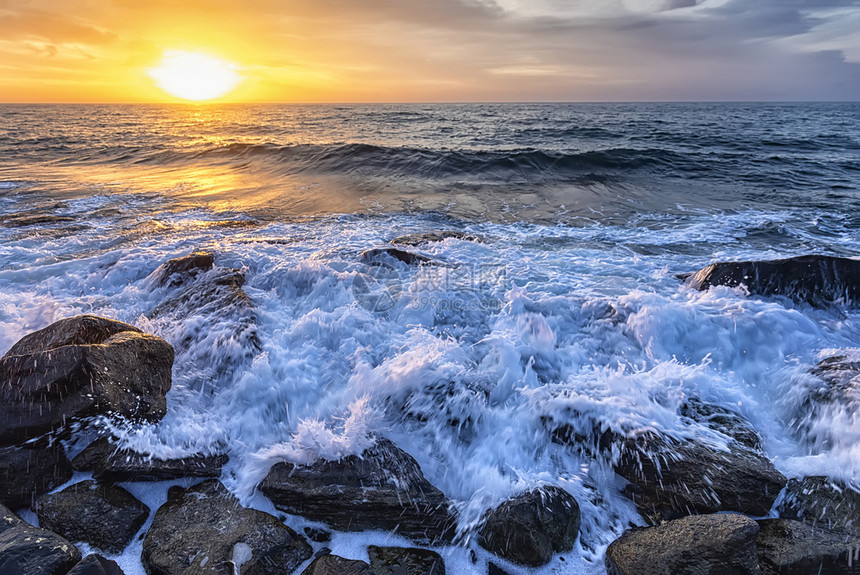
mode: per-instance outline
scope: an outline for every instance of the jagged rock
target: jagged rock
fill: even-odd
[[[572,549],[578,534],[580,519],[579,507],[575,499],[562,488],[554,486],[546,486],[515,496],[487,514],[478,536],[478,543],[487,550],[515,563],[530,566],[544,565],[551,560],[554,552],[562,552]]]
[[[55,444],[47,447],[0,447],[0,503],[14,509],[31,505],[36,497],[68,481],[74,473],[61,445]]]
[[[380,247],[366,250],[360,256],[360,261],[364,263],[372,263],[384,261],[387,257],[404,263],[408,265],[431,265],[435,263],[432,259],[424,255],[391,247]]]
[[[83,558],[67,575],[124,575],[124,573],[117,563],[111,560],[105,558],[97,554],[90,554]]]
[[[96,465],[93,472],[94,478],[107,482],[159,481],[189,477],[198,477],[207,478],[220,476],[222,467],[229,461],[229,456],[225,454],[209,455],[195,455],[183,458],[165,460],[125,450],[112,452],[104,462]]]
[[[36,501],[35,510],[41,526],[55,532],[72,541],[87,543],[93,547],[111,553],[120,553],[132,539],[149,515],[149,508],[121,487],[103,484],[90,480],[74,484],[59,492],[42,496]]]
[[[155,280],[162,285],[168,284],[172,286],[176,286],[180,285],[201,271],[208,271],[214,267],[214,255],[209,252],[204,252],[200,251],[186,256],[171,259],[159,266],[153,273]]]
[[[347,531],[376,530],[394,531],[419,542],[431,542],[451,538],[455,519],[449,512],[449,502],[445,495],[427,481],[415,460],[387,439],[379,439],[376,445],[364,451],[360,456],[352,455],[337,461],[319,460],[308,466],[279,463],[273,466],[260,486],[261,491],[270,498],[278,509],[326,523],[336,529]]]
[[[769,261],[721,262],[712,264],[694,273],[686,279],[686,283],[697,290],[706,290],[712,286],[721,285],[733,287],[743,285],[752,293],[763,295],[780,295],[813,304],[827,304],[839,301],[856,302],[860,296],[860,260],[820,255],[807,255],[791,258]]]
[[[714,514],[683,517],[658,526],[628,531],[608,546],[605,557],[608,575],[756,575],[760,574],[756,552],[756,538],[759,528],[755,521],[738,514]]]
[[[788,482],[784,496],[777,508],[782,518],[797,519],[809,525],[826,529],[848,533],[860,537],[860,492],[835,480],[820,476],[811,476],[800,479],[792,479]]]
[[[47,530],[33,527],[6,508],[0,505],[0,574],[5,575],[58,575],[66,573],[81,560],[81,553],[77,548],[64,538]]]
[[[854,555],[860,547],[860,537],[846,538],[844,534],[839,534],[823,529],[810,527],[798,521],[782,519],[759,520],[760,529],[757,540],[759,562],[764,575],[805,575],[809,574],[846,575],[860,575],[860,565]]]
[[[72,468],[76,471],[91,471],[99,466],[103,466],[108,459],[118,448],[115,440],[109,437],[101,437],[90,444],[71,460]]]
[[[787,481],[761,453],[737,443],[730,443],[728,451],[721,451],[692,441],[674,442],[668,438],[652,434],[645,434],[635,438],[625,439],[621,445],[622,455],[615,467],[616,472],[631,483],[627,490],[642,515],[653,523],[697,513],[714,513],[720,511],[734,511],[755,516],[766,515]]]
[[[371,572],[375,575],[445,575],[445,568],[443,558],[437,553],[426,549],[410,548],[368,546]]]
[[[302,573],[302,575],[375,575],[366,561],[350,560],[334,555],[324,555],[314,560]]]
[[[102,414],[156,422],[166,413],[165,395],[171,385],[171,370],[174,357],[173,348],[161,338],[146,334],[130,325],[99,317],[85,315],[62,320],[23,338],[0,359],[0,444],[10,444],[61,428],[76,419]]]
[[[278,575],[292,572],[312,555],[312,549],[302,537],[271,515],[257,510],[242,507],[218,480],[209,480],[188,489],[171,489],[168,494],[168,501],[157,510],[151,526],[143,542],[142,562],[149,575],[176,575],[192,573],[230,574],[236,572],[260,575]]]
[[[681,407],[680,414],[708,427],[724,434],[733,439],[741,445],[756,451],[760,452],[762,448],[761,436],[746,419],[735,413],[719,406],[703,402],[697,399],[691,398]]]
[[[477,235],[468,233],[450,230],[441,230],[436,231],[408,234],[394,238],[390,243],[412,246],[417,246],[425,243],[440,242],[450,238],[468,241],[482,242],[484,239]]]

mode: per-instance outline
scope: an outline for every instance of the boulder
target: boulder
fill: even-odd
[[[171,387],[171,370],[174,357],[173,347],[160,338],[146,334],[130,325],[103,318],[85,315],[62,320],[21,339],[0,360],[0,444],[8,445],[62,428],[73,420],[98,415],[108,415],[146,421],[158,421],[166,412],[165,394]]]
[[[312,549],[301,536],[286,526],[275,517],[262,511],[242,507],[218,480],[209,480],[188,489],[172,488],[168,494],[168,501],[158,509],[143,543],[142,562],[149,575],[177,575],[189,573],[231,574],[236,572],[260,575],[279,575],[292,572],[312,555]]]
[[[778,509],[781,517],[799,520],[811,526],[860,536],[860,494],[857,490],[838,481],[821,476],[810,476],[800,479],[792,479],[788,481],[784,496],[780,502]]]
[[[111,560],[105,558],[97,554],[90,554],[85,557],[76,565],[72,569],[67,575],[124,575],[124,573],[117,563]]]
[[[366,561],[350,560],[334,555],[324,555],[314,560],[302,573],[302,575],[375,575]]]
[[[727,436],[743,446],[758,452],[762,450],[762,438],[749,422],[738,414],[717,405],[704,402],[694,398],[690,398],[683,405],[680,410],[681,415],[721,433]]]
[[[548,563],[552,558],[554,552],[563,552],[572,549],[577,538],[580,521],[580,511],[576,500],[562,488],[555,486],[545,486],[519,495],[505,502],[488,513],[478,535],[478,543],[487,550],[510,561],[527,566],[539,566]]]
[[[720,285],[734,287],[743,285],[751,293],[762,295],[778,295],[815,305],[828,304],[840,301],[856,302],[860,296],[860,260],[820,255],[807,255],[791,258],[769,261],[722,262],[711,264],[686,278],[686,284],[698,290],[706,290],[712,286]]]
[[[77,548],[64,538],[47,530],[33,527],[6,508],[0,505],[0,572],[4,575],[61,575],[66,573],[81,560],[81,553]]]
[[[368,546],[371,572],[375,575],[445,575],[445,568],[443,559],[438,553],[429,550],[416,548],[386,547]]]
[[[208,271],[214,267],[214,254],[208,252],[200,251],[181,257],[173,258],[162,264],[153,272],[152,276],[158,284],[176,286],[181,285],[202,271]]]
[[[149,508],[121,487],[103,484],[90,480],[74,484],[59,492],[41,496],[36,502],[35,509],[41,526],[55,532],[72,541],[86,543],[95,548],[111,553],[121,553],[144,523],[149,515]]]
[[[386,439],[379,439],[376,444],[359,455],[352,455],[337,461],[318,460],[309,466],[280,463],[273,466],[259,487],[278,509],[328,524],[333,528],[345,531],[380,530],[392,531],[419,542],[430,542],[451,539],[456,518],[449,511],[450,503],[443,493],[428,482],[413,458]]]
[[[450,230],[440,230],[434,231],[410,234],[399,236],[391,240],[391,243],[396,244],[412,246],[416,246],[427,243],[440,242],[450,238],[460,240],[482,242],[483,238],[475,234],[471,234],[463,232]]]
[[[110,453],[105,461],[96,463],[93,472],[94,477],[102,481],[114,483],[118,482],[157,481],[195,477],[208,478],[221,476],[222,467],[229,461],[229,456],[225,454],[209,455],[198,454],[183,458],[165,460],[126,450],[120,450]]]
[[[14,509],[30,506],[35,498],[66,482],[72,477],[73,471],[61,445],[56,443],[48,446],[6,447],[0,448],[0,503]]]
[[[413,252],[407,251],[392,247],[380,247],[366,250],[360,254],[360,261],[367,264],[383,262],[387,259],[396,260],[409,265],[431,265],[437,263],[427,256]]]
[[[110,437],[101,437],[90,444],[71,460],[72,468],[76,471],[91,471],[99,466],[103,466],[108,459],[114,452],[118,450],[118,446],[115,439]]]
[[[846,575],[860,575],[860,564],[854,556],[860,548],[860,538],[856,537],[851,538],[823,529],[810,527],[798,521],[782,519],[769,519],[759,521],[760,530],[757,539],[759,562],[764,575],[805,575],[809,574]]]
[[[690,516],[670,521],[655,527],[635,529],[624,534],[609,545],[606,551],[605,563],[608,575],[756,575],[760,573],[756,552],[756,538],[759,528],[755,521],[738,514],[714,514]]]

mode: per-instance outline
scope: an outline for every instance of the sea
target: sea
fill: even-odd
[[[679,413],[690,398],[719,405],[746,418],[762,436],[765,453],[785,476],[827,475],[856,485],[860,480],[860,422],[857,412],[835,407],[798,426],[812,365],[837,350],[860,347],[860,309],[850,303],[818,309],[783,297],[752,296],[740,288],[690,289],[679,277],[716,261],[773,259],[812,253],[860,258],[860,103],[599,103],[587,104],[166,105],[0,105],[0,354],[26,334],[70,315],[95,314],[125,321],[164,338],[177,349],[166,417],[157,424],[114,427],[126,445],[161,458],[225,451],[231,457],[220,479],[245,505],[277,513],[255,487],[274,461],[304,462],[361,452],[377,435],[389,438],[418,461],[427,479],[451,498],[460,513],[459,544],[441,550],[451,573],[486,573],[489,559],[516,574],[603,573],[605,547],[632,525],[645,524],[607,464],[552,441],[552,425],[567,424],[586,437],[600,429],[629,435],[650,431],[720,446],[727,438]],[[573,550],[534,570],[507,564],[476,547],[474,531],[485,511],[515,494],[546,483],[563,487],[578,500],[582,513],[581,536]],[[152,273],[166,260],[203,250],[214,253],[217,267],[241,269],[253,312],[230,306],[163,306],[178,289],[155,282]],[[482,241],[454,237],[404,248],[425,255],[437,265],[375,264],[360,255],[404,234],[457,230]],[[366,544],[409,544],[393,534],[336,532],[328,545],[336,555],[367,560]],[[124,485],[155,510],[175,482]],[[142,575],[138,538],[117,559],[129,575]],[[299,530],[311,522],[289,515],[285,523]]]

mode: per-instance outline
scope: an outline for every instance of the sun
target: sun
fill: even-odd
[[[203,101],[222,97],[234,89],[242,80],[236,64],[204,54],[177,50],[166,50],[157,66],[147,70],[148,75],[155,81],[157,86],[172,96],[191,101]]]

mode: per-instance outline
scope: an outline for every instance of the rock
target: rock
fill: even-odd
[[[302,575],[375,575],[366,561],[350,560],[334,555],[324,555],[314,560],[302,573]]]
[[[191,477],[211,478],[220,476],[222,467],[230,460],[226,454],[210,455],[195,455],[184,458],[165,460],[126,450],[112,452],[104,462],[95,466],[93,476],[97,479],[107,482],[159,481]]]
[[[97,554],[90,554],[83,558],[67,575],[124,575],[124,573],[117,563],[111,560],[105,558]]]
[[[762,451],[762,442],[759,434],[748,421],[741,416],[719,406],[703,402],[694,398],[687,400],[680,410],[681,415],[730,437],[743,446],[758,452]]]
[[[788,481],[784,497],[777,508],[781,517],[799,520],[811,526],[847,533],[860,537],[860,493],[850,487],[830,478],[819,476],[809,476],[802,479],[792,479]]]
[[[75,546],[60,536],[47,530],[34,527],[25,522],[0,504],[0,572],[4,575],[60,575],[66,573],[81,560],[81,553]]]
[[[99,466],[103,466],[111,455],[118,450],[118,446],[113,438],[107,437],[103,437],[94,441],[71,460],[72,468],[76,471],[91,471]]]
[[[425,243],[440,242],[450,238],[468,241],[482,242],[483,240],[480,236],[463,232],[448,230],[437,231],[409,234],[397,237],[391,241],[391,243],[412,246],[417,246]]]
[[[511,575],[500,567],[492,562],[488,562],[488,575]]]
[[[0,444],[10,444],[61,428],[74,420],[102,414],[139,420],[156,421],[166,413],[165,395],[171,385],[171,370],[174,357],[173,348],[161,338],[146,334],[130,325],[98,317],[85,315],[59,321],[44,329],[24,337],[0,359]]]
[[[46,447],[0,447],[0,503],[14,509],[30,506],[36,497],[66,482],[72,477],[73,471],[61,445],[56,444]]]
[[[158,509],[143,543],[142,562],[149,575],[176,575],[190,573],[230,574],[237,572],[259,575],[278,575],[292,572],[312,555],[312,549],[301,536],[280,522],[275,516],[256,510],[242,507],[218,480],[209,480],[185,490],[171,489],[167,502]]]
[[[214,267],[214,255],[209,252],[204,252],[195,252],[189,255],[168,260],[159,266],[152,275],[157,283],[164,285],[178,286],[184,283],[190,278],[202,271],[208,271]]]
[[[562,552],[572,549],[577,538],[580,521],[579,507],[575,499],[562,488],[554,486],[546,486],[519,495],[508,500],[488,514],[478,535],[478,542],[482,547],[499,556],[516,563],[529,566],[539,566],[548,563],[552,558],[554,552]]]
[[[449,502],[445,495],[426,480],[415,460],[387,439],[379,439],[377,444],[359,455],[352,455],[337,461],[319,460],[308,466],[279,463],[273,466],[259,487],[278,509],[324,523],[342,531],[389,530],[420,542],[430,542],[451,539],[455,520],[449,512]]]
[[[388,258],[402,262],[408,265],[430,265],[436,262],[432,259],[424,255],[391,247],[381,247],[369,249],[363,252],[360,256],[360,261],[367,264],[381,262]]]
[[[824,529],[813,528],[798,521],[782,519],[769,519],[759,521],[760,530],[757,539],[759,561],[764,575],[780,575],[835,574],[855,575],[860,574],[860,565],[853,556],[860,547],[860,537],[849,538]]]
[[[370,567],[374,575],[445,575],[445,568],[443,559],[438,553],[429,550],[414,548],[368,546],[368,552],[370,559]]]
[[[652,433],[622,440],[621,447],[622,454],[615,468],[616,472],[631,483],[627,490],[642,515],[652,523],[698,513],[714,513],[720,511],[734,511],[755,516],[766,515],[786,482],[786,478],[773,467],[772,463],[759,452],[737,443],[730,443],[728,451],[722,451],[691,441],[675,442]]]
[[[321,542],[319,543],[327,542],[331,541],[331,533],[327,531],[313,528],[309,527],[305,527],[304,532],[308,538],[315,542]]]
[[[683,517],[657,526],[629,531],[610,544],[606,551],[605,563],[608,575],[756,575],[760,573],[756,553],[756,538],[759,528],[755,521],[738,514],[714,514]]]
[[[36,501],[35,510],[41,526],[55,532],[72,541],[86,543],[98,549],[111,553],[121,553],[144,523],[149,515],[149,508],[121,487],[103,484],[90,480],[74,484],[59,492],[42,496]]]
[[[763,295],[779,295],[816,305],[833,303],[839,301],[856,302],[860,296],[860,260],[820,255],[807,255],[792,258],[769,261],[722,262],[712,264],[694,273],[686,279],[686,283],[697,290],[706,290],[712,286],[721,285],[733,287],[744,285],[751,293]]]

